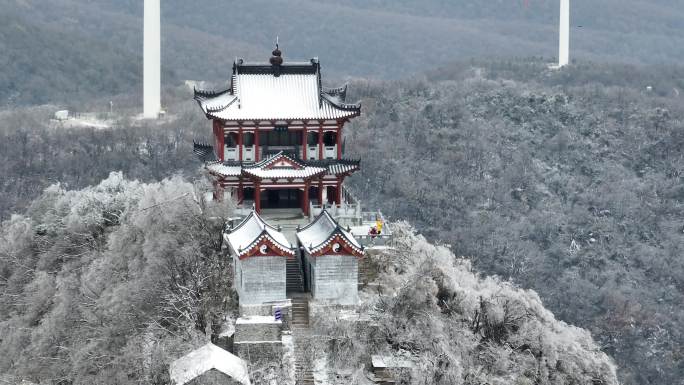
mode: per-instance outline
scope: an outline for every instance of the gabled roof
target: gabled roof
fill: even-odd
[[[225,350],[210,343],[172,362],[169,367],[171,382],[172,384],[183,385],[213,369],[223,373],[244,385],[251,385],[246,362]]]
[[[328,170],[324,167],[310,166],[303,162],[292,158],[281,152],[266,158],[262,161],[249,165],[243,167],[243,172],[248,175],[261,179],[292,178],[300,178],[304,179],[322,175]]]
[[[268,243],[273,247],[277,249],[279,255],[294,256],[295,252],[285,235],[272,226],[268,224],[253,210],[243,221],[224,235],[224,238],[240,259],[245,258],[256,250],[253,250],[264,241]],[[272,255],[271,251],[268,255]]]
[[[294,62],[277,65],[262,63],[246,63],[241,58],[234,62],[230,88],[219,92],[196,90],[194,97],[207,117],[233,121],[246,120],[312,120],[349,118],[360,114],[360,104],[346,103],[346,86],[335,88],[322,88],[321,83],[320,65],[317,58],[306,62]]]
[[[316,160],[305,160],[295,159],[287,155],[283,151],[269,156],[258,162],[252,163],[233,161],[218,162],[220,161],[208,161],[206,166],[209,171],[215,174],[226,177],[236,177],[242,175],[259,179],[306,179],[318,177],[324,175],[340,175],[352,173],[360,169],[360,160],[340,159]],[[198,157],[202,160],[202,156],[198,153]]]
[[[325,250],[336,241],[341,241],[346,243],[353,255],[359,257],[363,256],[363,247],[354,237],[351,233],[341,228],[335,219],[324,209],[311,223],[297,232],[296,234],[299,241],[307,252],[312,255],[318,255]]]

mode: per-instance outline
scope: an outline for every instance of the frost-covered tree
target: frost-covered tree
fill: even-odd
[[[432,245],[405,223],[393,226],[397,239],[396,249],[371,257],[373,266],[381,272],[377,281],[382,291],[381,296],[371,296],[362,313],[370,315],[371,323],[358,325],[328,319],[318,320],[316,331],[328,345],[330,361],[337,371],[352,370],[370,362],[370,355],[402,356],[414,363],[410,384],[594,384],[617,385],[616,365],[593,340],[589,332],[558,320],[543,305],[537,294],[494,277],[483,277],[473,272],[469,260],[456,258],[448,248]]]
[[[224,217],[230,214],[229,204],[199,204],[195,186],[178,177],[151,184],[125,180],[120,173],[113,173],[97,186],[69,192],[59,185],[50,186],[31,206],[25,216],[16,215],[1,225],[0,240],[0,371],[15,378],[44,383],[92,384],[165,383],[169,357],[177,357],[191,347],[209,340],[218,332],[225,316],[235,310],[227,259],[220,252],[220,235]]]

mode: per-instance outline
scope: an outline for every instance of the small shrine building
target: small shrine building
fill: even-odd
[[[348,230],[343,229],[327,211],[323,210],[309,225],[298,230],[296,234],[300,250],[306,289],[311,292],[313,298],[320,301],[343,305],[355,305],[358,301],[358,260],[364,257],[364,251],[363,247]]]
[[[233,259],[234,273],[234,284],[241,305],[260,304],[266,302],[282,301],[286,299],[286,263],[288,259],[295,260],[296,252],[282,232],[266,223],[256,211],[252,211],[240,224],[233,228],[229,228],[224,235],[224,240]]]

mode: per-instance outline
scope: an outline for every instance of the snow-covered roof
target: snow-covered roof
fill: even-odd
[[[172,384],[181,385],[185,384],[213,369],[225,374],[244,385],[251,385],[247,365],[245,361],[223,349],[222,349],[210,343],[172,362],[169,368],[171,380]]]
[[[236,252],[238,257],[246,255],[264,239],[268,239],[274,246],[284,253],[292,256],[295,254],[292,246],[284,234],[265,222],[255,211],[252,211],[241,223],[224,235],[225,240],[229,243],[232,249]]]
[[[333,175],[339,175],[348,173],[356,171],[359,169],[359,162],[346,160],[343,159],[333,163],[328,164],[327,170],[328,174]]]
[[[218,158],[215,153],[213,146],[207,143],[198,142],[193,140],[193,151],[198,158],[203,162],[214,162],[218,160]]]
[[[220,162],[207,162],[207,168],[210,172],[226,177],[234,177],[242,175],[248,177],[252,177],[260,179],[307,179],[321,176],[325,174],[332,175],[340,175],[354,172],[360,169],[360,160],[341,159],[321,160],[310,160],[306,161],[292,158],[281,152],[268,156],[259,162],[249,163],[232,161]]]
[[[358,256],[363,254],[363,247],[354,237],[351,233],[341,228],[331,215],[324,209],[310,224],[300,230],[296,233],[298,240],[309,254],[314,254],[322,250],[338,237],[344,240]]]
[[[360,105],[346,103],[346,87],[334,88],[321,88],[320,67],[318,59],[313,59],[309,62],[274,65],[255,63],[245,63],[240,59],[234,63],[231,88],[220,92],[195,91],[195,98],[206,115],[213,118],[236,121],[245,120],[302,120],[337,119],[357,116],[360,112]]]
[[[211,172],[223,176],[241,176],[243,167],[239,163],[235,164],[216,162],[207,163],[207,169]]]

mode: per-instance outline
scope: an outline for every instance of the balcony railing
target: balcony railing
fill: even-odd
[[[324,154],[323,154],[325,159],[336,159],[337,157],[337,147],[335,146],[325,146],[324,149]]]
[[[243,161],[244,161],[248,162],[255,161],[256,157],[255,152],[255,146],[243,146]]]
[[[238,154],[237,147],[231,147],[225,146],[224,149],[224,160],[229,161],[237,161],[238,159]]]
[[[363,212],[361,203],[347,187],[343,185],[342,196],[342,201],[339,205],[335,204],[318,205],[311,202],[309,212],[311,221],[325,208],[338,222],[342,227],[349,228],[354,236],[365,246],[390,246],[392,243],[392,230],[381,211]],[[371,229],[376,228],[378,221],[382,223],[382,229],[380,234],[373,234]]]
[[[261,145],[257,147],[253,145],[249,146],[243,145],[242,161],[250,162],[256,160],[256,152],[259,151],[259,160],[267,156],[275,154],[281,151],[287,155],[299,159],[302,157],[302,145],[286,146]],[[224,160],[229,161],[235,161],[239,160],[239,146],[233,146],[231,147],[226,145],[224,148]],[[323,159],[337,159],[337,145],[333,146],[323,146]],[[309,145],[307,148],[307,160],[319,160],[319,149],[318,145]]]

